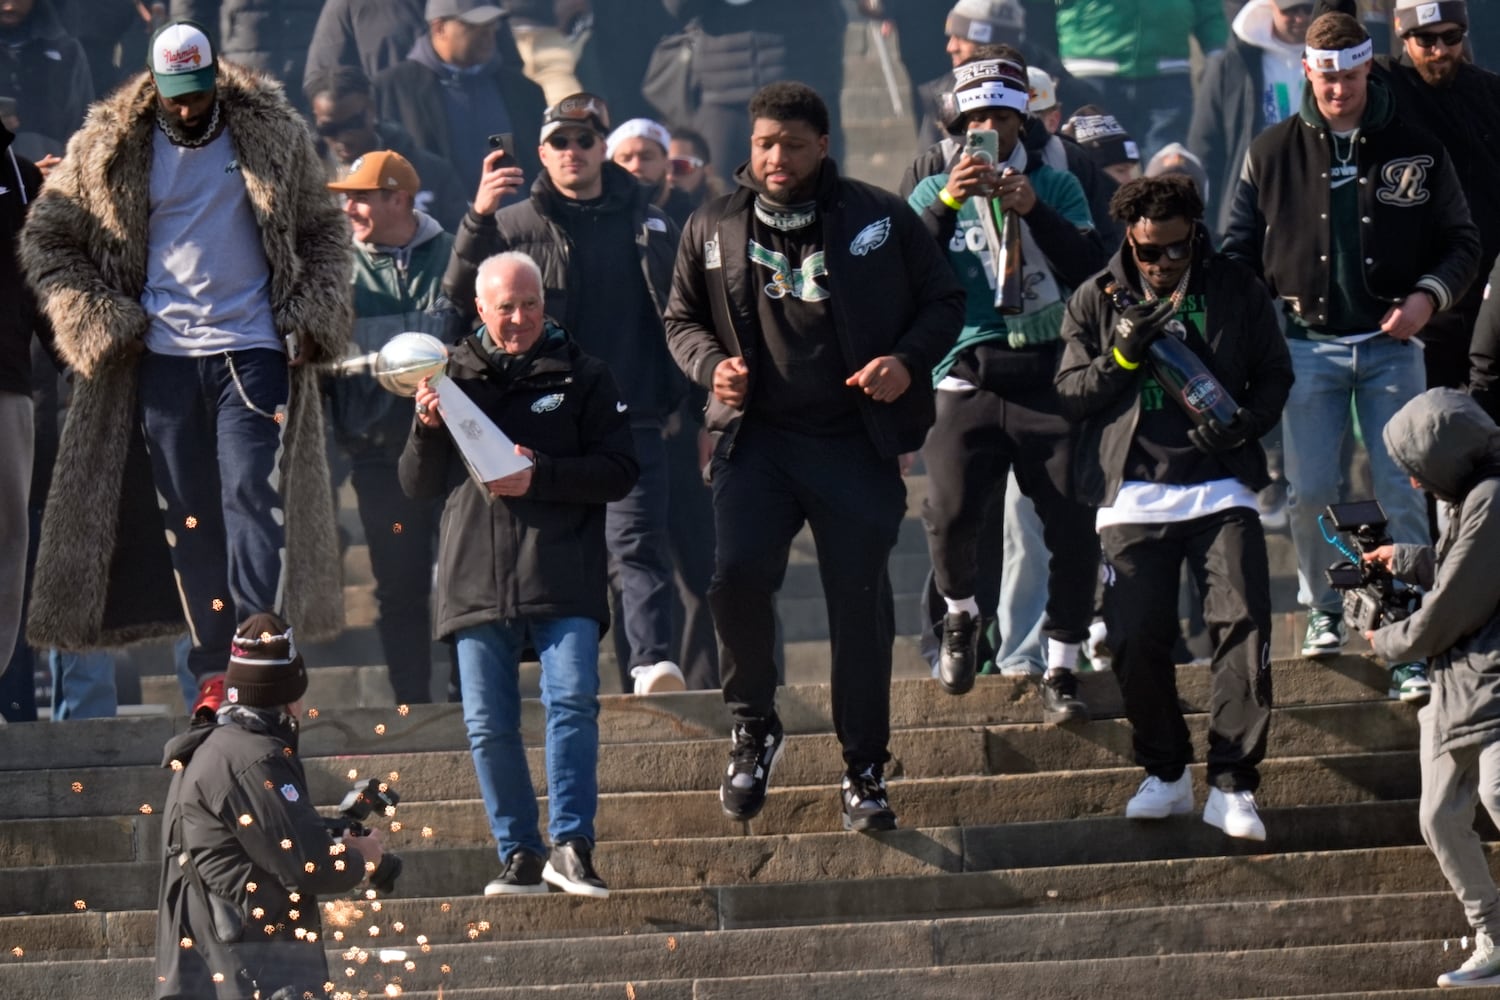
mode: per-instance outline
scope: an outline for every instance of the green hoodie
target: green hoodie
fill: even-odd
[[[1221,0],[1057,0],[1057,41],[1064,65],[1074,76],[1137,79],[1190,72],[1189,34],[1197,38],[1206,54],[1223,48],[1229,33]]]

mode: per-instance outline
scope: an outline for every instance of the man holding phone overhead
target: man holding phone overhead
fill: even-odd
[[[1045,718],[1051,723],[1087,719],[1087,709],[1077,697],[1074,667],[1091,618],[1098,549],[1091,510],[1071,499],[1069,430],[1052,385],[1061,350],[1059,335],[1066,294],[1104,264],[1105,255],[1093,230],[1088,204],[1077,178],[1030,159],[1020,138],[1030,92],[1026,64],[1019,52],[1004,46],[1005,57],[957,66],[950,133],[964,136],[964,152],[949,172],[923,179],[909,201],[942,247],[968,292],[964,327],[955,345],[934,372],[938,417],[923,447],[930,487],[923,511],[937,590],[946,604],[938,666],[939,682],[952,695],[967,693],[975,679],[981,611],[975,598],[980,521],[996,482],[1003,483],[1013,465],[1021,489],[1036,502],[1051,558],[1046,624],[1048,669],[1042,685]],[[1021,300],[997,307],[996,285],[1002,212],[1022,226]]]

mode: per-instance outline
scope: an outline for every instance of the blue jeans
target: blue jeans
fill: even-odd
[[[994,657],[997,668],[1027,664],[1042,670],[1046,664],[1046,652],[1042,643],[1042,629],[1048,598],[1047,582],[1050,554],[1043,536],[1043,525],[1032,501],[1022,493],[1012,471],[1006,484],[1001,585],[997,616],[1000,643]]]
[[[613,570],[620,586],[623,620],[621,624],[629,649],[629,663],[619,663],[625,691],[633,689],[628,668],[674,659],[672,621],[675,591],[668,512],[670,485],[666,444],[660,423],[632,425],[632,434],[640,471],[637,483],[625,497],[606,506],[606,538]]]
[[[290,395],[286,356],[274,350],[259,349],[200,357],[184,357],[147,353],[141,359],[138,384],[139,410],[193,648],[188,663],[197,678],[225,671],[230,643],[238,622],[258,612],[283,613],[285,531],[282,499],[279,491],[282,421]]]
[[[115,717],[118,709],[114,658],[108,650],[93,650],[82,653],[66,652],[51,648],[47,656],[52,677],[52,721]]]
[[[1326,541],[1317,519],[1329,504],[1340,502],[1342,470],[1339,458],[1345,437],[1350,433],[1351,400],[1368,453],[1374,493],[1386,511],[1391,535],[1397,543],[1427,544],[1431,542],[1424,495],[1410,486],[1408,475],[1390,458],[1380,435],[1386,423],[1407,402],[1425,389],[1424,355],[1421,347],[1383,335],[1353,345],[1288,339],[1295,379],[1282,419],[1291,534],[1297,554],[1300,602],[1307,608],[1339,615],[1342,601],[1327,583],[1326,568],[1344,557]]]
[[[518,665],[527,640],[541,660],[541,697],[546,713],[546,767],[549,814],[548,833],[553,844],[579,837],[593,844],[597,804],[599,623],[589,617],[500,621],[461,629],[454,634],[465,722],[480,789],[502,863],[519,847],[546,856],[539,830],[539,812],[522,741]]]

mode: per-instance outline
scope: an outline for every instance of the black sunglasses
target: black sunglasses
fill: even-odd
[[[1467,33],[1466,28],[1457,27],[1444,32],[1415,31],[1408,33],[1405,37],[1415,40],[1420,48],[1431,50],[1440,42],[1447,48],[1455,48],[1461,45]]]
[[[1142,263],[1156,263],[1164,256],[1170,261],[1177,262],[1188,258],[1192,251],[1192,236],[1187,239],[1163,246],[1137,243],[1132,239],[1130,243],[1135,257]]]
[[[342,120],[325,122],[316,125],[316,130],[319,135],[325,138],[333,138],[339,135],[363,129],[367,125],[368,115],[368,110],[363,110]]]
[[[592,149],[596,145],[597,137],[591,132],[585,132],[575,136],[555,134],[547,138],[546,142],[552,149],[560,151],[567,149],[572,144],[576,144],[579,149],[584,150]]]

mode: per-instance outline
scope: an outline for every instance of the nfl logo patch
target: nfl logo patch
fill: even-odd
[[[299,800],[299,794],[296,788],[293,784],[289,783],[282,786],[279,790],[285,800],[289,802],[295,802]]]

